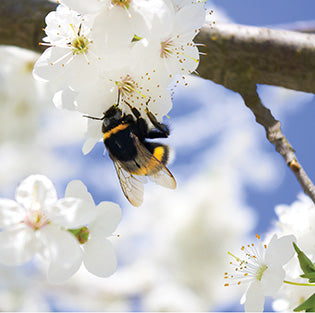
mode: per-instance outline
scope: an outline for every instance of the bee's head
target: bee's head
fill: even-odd
[[[108,127],[109,125],[121,120],[122,116],[123,116],[121,108],[120,110],[116,104],[115,104],[109,108],[104,114],[103,123],[105,127]]]

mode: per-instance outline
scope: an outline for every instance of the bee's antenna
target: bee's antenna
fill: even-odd
[[[118,92],[117,103],[113,105],[116,107],[118,107],[120,103],[120,89],[118,89]]]
[[[80,36],[82,24],[82,22],[79,26],[78,32],[78,36]]]
[[[96,120],[104,120],[105,116],[105,114],[102,118],[96,117],[95,117],[87,115],[83,115],[83,117],[84,117]]]

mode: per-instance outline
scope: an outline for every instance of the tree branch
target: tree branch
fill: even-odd
[[[245,26],[229,24],[223,25],[216,25],[213,29],[204,27],[198,36],[197,41],[206,44],[205,52],[207,53],[207,57],[201,57],[201,61],[198,70],[201,77],[214,81],[227,87],[230,82],[242,84],[244,80],[254,82],[257,84],[264,84],[278,86],[296,90],[315,93],[315,35],[283,30],[273,30],[265,28]]]
[[[239,91],[240,95],[242,96],[247,107],[252,111],[255,116],[257,123],[261,124],[265,128],[267,139],[276,147],[276,151],[280,153],[298,180],[304,191],[313,201],[315,204],[315,187],[314,185],[298,161],[295,154],[294,150],[284,135],[282,134],[280,126],[280,122],[275,119],[271,113],[271,111],[264,106],[261,101],[257,93],[256,86],[250,83],[247,88]]]
[[[45,34],[42,30],[45,26],[45,17],[48,13],[56,8],[57,4],[44,0],[0,0],[0,45],[12,45],[42,53],[43,48],[38,45],[42,40]]]

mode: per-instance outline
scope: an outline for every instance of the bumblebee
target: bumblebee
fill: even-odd
[[[146,184],[148,178],[158,184],[171,189],[176,189],[176,183],[175,179],[169,170],[165,166],[169,160],[170,148],[166,145],[154,142],[147,141],[147,139],[160,138],[167,138],[170,133],[169,129],[165,124],[159,123],[153,114],[146,108],[145,112],[154,127],[150,129],[147,122],[142,118],[140,113],[136,108],[131,106],[128,102],[124,101],[130,108],[131,114],[124,115],[119,107],[119,103],[112,106],[104,113],[102,126],[103,140],[110,157],[113,162],[124,194],[131,204],[135,206],[141,206],[143,199],[144,182]]]

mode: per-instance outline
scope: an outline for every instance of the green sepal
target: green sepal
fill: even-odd
[[[143,37],[138,36],[135,34],[132,40],[132,42],[140,41],[142,38]]]
[[[307,273],[300,275],[300,277],[309,279],[310,284],[311,283],[314,283],[315,281],[315,272],[309,272],[311,273]]]
[[[304,273],[304,275],[301,275],[301,277],[306,278],[308,278],[310,283],[314,282],[315,276],[315,266],[311,260],[305,255],[305,253],[300,250],[294,242],[293,243],[294,248],[298,255],[298,258],[300,265],[301,268]]]
[[[68,231],[72,233],[78,240],[81,244],[87,243],[89,235],[89,230],[88,228],[84,226],[84,227],[76,229],[68,229]]]
[[[300,305],[293,310],[296,312],[302,311],[309,312],[315,312],[315,292],[314,294]]]

